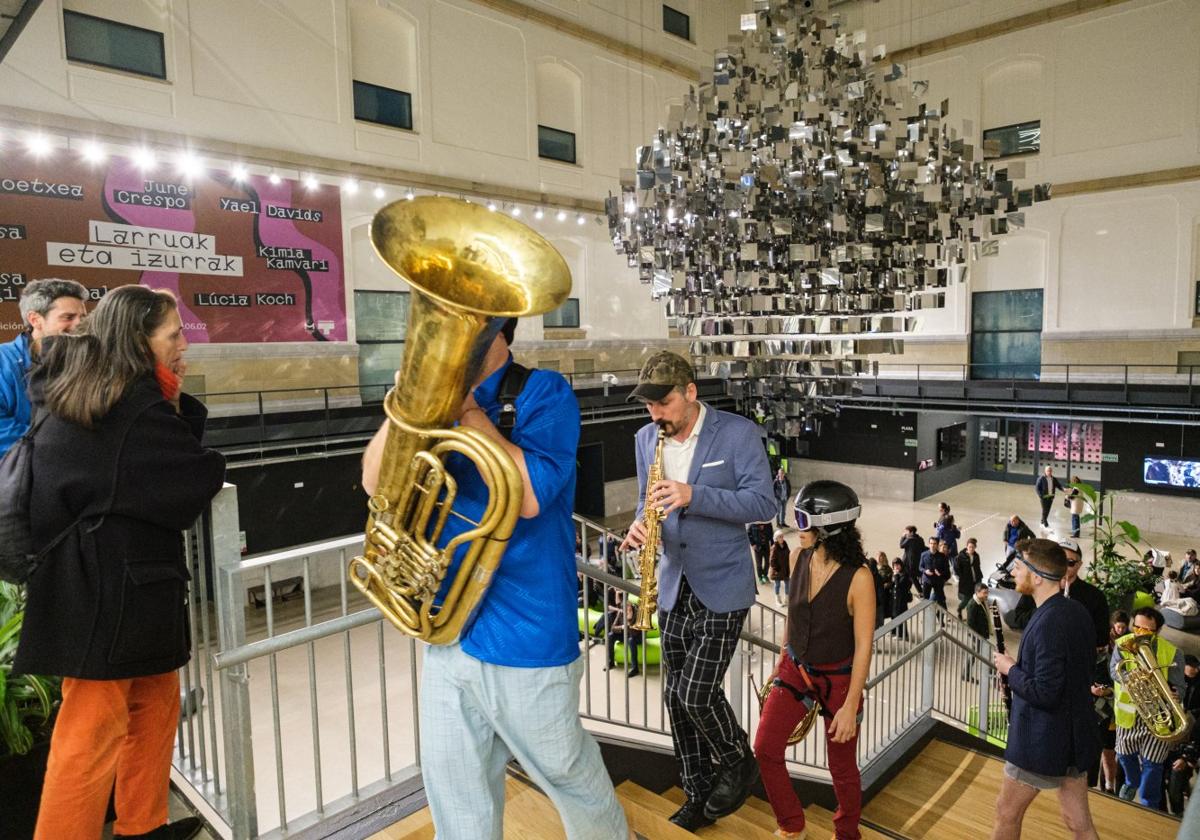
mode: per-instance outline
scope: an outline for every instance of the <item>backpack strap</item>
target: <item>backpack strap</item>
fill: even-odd
[[[501,381],[498,394],[498,398],[501,407],[497,427],[506,440],[510,441],[517,417],[515,403],[522,391],[531,373],[530,369],[513,361],[509,366]]]

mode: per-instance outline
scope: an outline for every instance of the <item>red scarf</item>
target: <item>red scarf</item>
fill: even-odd
[[[155,376],[157,380],[164,398],[171,402],[179,398],[181,390],[182,378],[161,363],[156,363],[155,370]]]

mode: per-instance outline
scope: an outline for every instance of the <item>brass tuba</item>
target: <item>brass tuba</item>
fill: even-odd
[[[1167,744],[1178,744],[1187,738],[1194,724],[1193,716],[1184,709],[1173,695],[1151,648],[1153,635],[1135,635],[1121,644],[1122,649],[1131,655],[1132,659],[1122,657],[1116,668],[1116,676],[1130,696],[1138,714],[1154,737]]]
[[[499,563],[518,518],[524,493],[519,469],[504,448],[473,428],[452,426],[480,372],[484,357],[506,318],[548,313],[565,301],[571,286],[570,272],[561,255],[539,234],[507,216],[465,201],[439,197],[422,197],[393,203],[378,211],[371,224],[371,241],[380,258],[411,286],[409,322],[397,386],[386,395],[383,406],[390,422],[376,492],[370,499],[363,554],[349,562],[349,579],[400,631],[435,645],[455,642],[478,606]],[[481,519],[438,549],[437,544],[451,515],[458,487],[443,463],[455,451],[472,460],[490,491]],[[446,580],[453,559],[462,546],[463,557],[451,582]]]

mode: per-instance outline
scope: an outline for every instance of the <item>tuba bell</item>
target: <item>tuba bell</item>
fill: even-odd
[[[560,254],[535,231],[507,216],[465,201],[439,197],[424,197],[392,203],[378,212],[371,223],[371,241],[379,257],[411,287],[410,312],[403,358],[395,386],[383,400],[389,424],[376,493],[370,497],[363,554],[349,561],[349,579],[400,631],[435,645],[453,643],[470,620],[489,585],[517,521],[524,492],[520,471],[504,448],[473,428],[452,426],[480,372],[485,355],[506,319],[550,312],[565,300],[572,284],[569,269]],[[452,510],[458,488],[444,461],[455,452],[472,461],[490,492],[479,522],[468,520],[466,530],[437,547],[449,517],[466,518]],[[457,554],[462,556],[451,579],[447,579]]]
[[[1149,635],[1133,635],[1119,646],[1133,658],[1122,658],[1116,667],[1116,676],[1130,696],[1137,713],[1153,736],[1167,745],[1179,744],[1187,739],[1195,722],[1191,713],[1185,710],[1174,696],[1151,647],[1153,637]]]

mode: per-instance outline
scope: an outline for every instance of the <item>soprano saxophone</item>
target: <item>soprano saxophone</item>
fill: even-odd
[[[661,522],[664,517],[661,509],[649,503],[649,492],[656,482],[663,480],[663,453],[665,437],[664,429],[659,428],[654,458],[648,470],[646,481],[646,501],[643,514],[646,536],[639,555],[639,566],[641,581],[637,616],[633,628],[643,631],[652,630],[652,618],[657,609],[658,590],[656,572],[656,563],[661,543]]]

